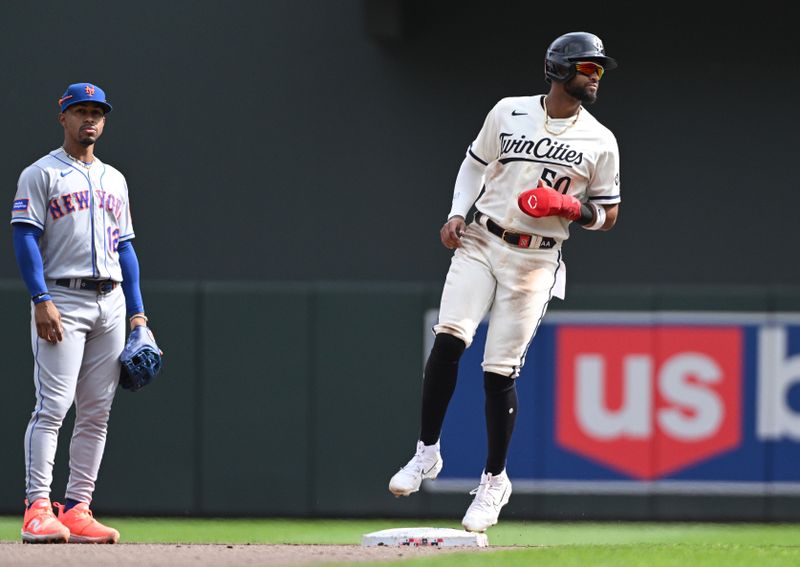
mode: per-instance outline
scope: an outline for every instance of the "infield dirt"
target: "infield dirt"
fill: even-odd
[[[281,567],[375,561],[391,561],[457,552],[487,553],[502,548],[454,547],[445,548],[429,547],[365,547],[358,545],[190,545],[172,544],[62,545],[32,545],[19,542],[0,543],[0,567],[40,567],[44,565],[57,565],[61,567],[221,567]]]

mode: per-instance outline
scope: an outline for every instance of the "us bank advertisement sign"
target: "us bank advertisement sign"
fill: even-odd
[[[775,313],[623,312],[549,312],[536,334],[517,382],[519,409],[507,467],[515,492],[604,493],[800,494],[800,315]],[[484,321],[461,361],[456,391],[446,417],[441,440],[444,468],[437,481],[424,484],[428,491],[462,491],[474,488],[485,463],[486,447],[483,383],[481,364],[487,328]],[[432,344],[436,311],[427,314],[425,358]]]

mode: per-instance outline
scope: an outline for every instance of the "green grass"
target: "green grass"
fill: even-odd
[[[452,553],[400,561],[404,565],[440,567],[460,567],[485,566],[512,567],[532,565],[539,567],[729,567],[779,567],[800,565],[800,525],[790,524],[637,523],[629,522],[585,523],[547,523],[506,521],[488,531],[490,545],[495,547],[518,546],[518,550],[483,553]],[[368,520],[205,519],[100,518],[123,532],[123,542],[160,543],[294,544],[343,544],[360,545],[362,534],[390,528],[425,526],[459,528],[457,522],[421,520]],[[20,517],[0,517],[0,541],[19,541]],[[384,562],[351,564],[361,567],[388,564]]]
[[[785,548],[769,546],[715,545],[662,545],[641,544],[637,545],[576,545],[521,549],[517,551],[498,551],[488,555],[481,553],[459,553],[390,563],[394,565],[412,565],[416,567],[594,567],[782,567],[797,566],[800,554],[796,548]],[[339,564],[337,567],[364,567],[364,563]]]

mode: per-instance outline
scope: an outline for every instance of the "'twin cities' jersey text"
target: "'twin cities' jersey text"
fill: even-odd
[[[488,114],[479,133],[468,149],[467,155],[484,166],[484,190],[475,203],[477,209],[508,230],[541,235],[563,241],[569,237],[569,219],[557,216],[534,218],[524,214],[517,206],[517,197],[525,190],[536,187],[539,180],[563,193],[572,195],[583,202],[591,201],[602,205],[620,203],[619,152],[615,136],[583,107],[577,118],[549,119],[549,129],[560,134],[554,135],[545,129],[545,115],[542,103],[543,95],[524,97],[509,97],[500,100]]]
[[[513,133],[500,133],[501,148],[500,149],[501,157],[506,154],[525,154],[536,158],[558,160],[576,165],[580,165],[583,159],[583,154],[574,150],[567,144],[556,141],[546,137],[542,138],[537,141],[531,140],[527,140],[525,135],[522,135],[518,138],[513,138]]]
[[[13,202],[11,223],[28,223],[45,231],[39,241],[43,261],[45,279],[80,278],[108,279],[123,281],[117,249],[120,242],[134,238],[126,180],[120,172],[97,158],[88,166],[74,160],[60,148],[51,152],[23,170],[19,178],[17,191]]]

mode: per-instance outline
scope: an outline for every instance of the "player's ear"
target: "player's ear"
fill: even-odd
[[[57,117],[58,122],[63,126],[64,124],[65,119],[65,115],[62,111],[62,113],[59,113]]]

